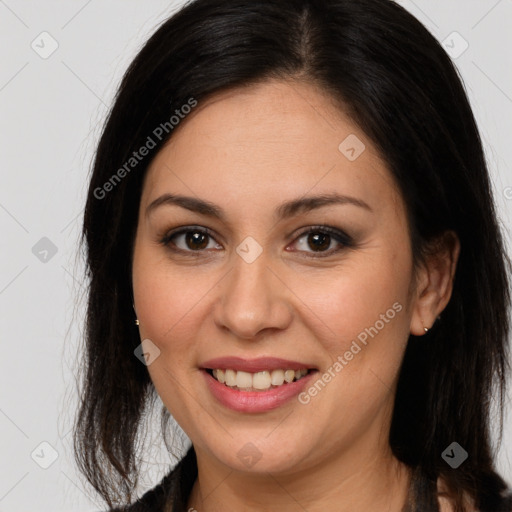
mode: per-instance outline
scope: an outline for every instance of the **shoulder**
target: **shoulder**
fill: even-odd
[[[156,486],[146,492],[135,502],[125,507],[109,509],[107,512],[164,512],[164,506],[166,501],[166,497],[170,494],[171,490],[174,486],[177,474],[176,469],[169,472]]]
[[[512,512],[512,489],[508,488],[501,495],[501,499],[499,509],[495,512]]]
[[[154,487],[146,492],[135,502],[127,507],[111,509],[107,512],[165,512],[166,508],[166,504],[173,503],[173,509],[184,506],[181,504],[186,503],[188,495],[197,475],[197,470],[195,452],[191,446],[185,455],[173,469]]]
[[[464,503],[468,512],[512,512],[512,489],[507,488],[502,491],[496,501],[490,508],[488,507],[480,511],[475,505],[474,501],[466,493],[465,496]],[[439,512],[455,512],[455,508],[452,501],[441,494],[447,490],[441,478],[438,481],[438,493],[441,493],[438,499],[439,503]]]

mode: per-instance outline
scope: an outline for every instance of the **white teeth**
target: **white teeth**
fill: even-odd
[[[279,369],[271,371],[264,371],[253,373],[242,371],[216,369],[212,371],[213,377],[221,383],[231,387],[235,387],[242,390],[248,391],[267,390],[273,387],[280,386],[286,383],[290,383],[307,375],[308,371],[306,368],[299,370],[287,370]]]
[[[272,371],[271,376],[271,384],[275,386],[283,385],[284,381],[284,371],[279,369],[280,370],[276,370]]]
[[[252,380],[252,387],[262,390],[269,389],[271,385],[271,379],[269,371],[261,371],[263,372],[258,372],[253,375]]]
[[[292,370],[286,370],[284,374],[284,378],[287,383],[291,383],[294,380],[295,376],[295,372]]]
[[[236,372],[233,370],[225,370],[225,384],[228,386],[232,386],[230,387],[236,386]]]
[[[236,386],[240,388],[248,388],[252,387],[252,375],[247,372],[240,371],[236,372]]]

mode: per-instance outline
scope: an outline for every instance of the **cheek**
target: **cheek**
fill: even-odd
[[[400,261],[392,250],[387,254],[380,254],[378,258],[354,257],[351,263],[343,264],[329,272],[297,279],[292,288],[305,304],[307,310],[313,312],[310,328],[315,330],[328,353],[334,358],[350,350],[353,340],[361,341],[360,345],[378,335],[380,339],[389,337],[390,340],[407,336],[408,322],[406,311],[407,305],[407,293],[410,280],[410,269],[408,263],[403,256]]]
[[[207,272],[202,272],[190,267],[182,267],[178,269],[169,262],[165,257],[155,257],[154,251],[142,247],[134,252],[133,279],[134,296],[139,319],[141,336],[154,339],[157,344],[166,345],[172,340],[175,349],[180,348],[174,344],[178,340],[185,340],[182,335],[189,336],[197,327],[197,322],[193,321],[202,301],[207,295],[214,283],[214,277]]]
[[[136,246],[133,265],[133,289],[137,313],[140,323],[139,329],[141,340],[148,339],[158,347],[160,354],[147,368],[158,395],[180,425],[188,425],[193,424],[189,414],[199,414],[194,403],[190,403],[190,393],[186,391],[183,383],[190,379],[190,372],[198,370],[192,367],[196,356],[193,352],[197,349],[194,341],[201,324],[196,317],[200,309],[201,300],[212,286],[206,274],[202,280],[193,270],[171,268],[169,261],[165,257],[157,256],[148,248]]]
[[[406,307],[410,272],[405,258],[398,262],[394,253],[384,256],[380,255],[378,262],[358,260],[351,268],[347,267],[331,274],[330,278],[302,280],[304,286],[299,292],[308,308],[315,313],[315,318],[309,326],[315,333],[331,362],[327,368],[323,368],[319,376],[326,384],[312,382],[310,387],[305,390],[302,403],[313,402],[318,415],[332,418],[329,429],[334,437],[341,427],[351,436],[357,437],[359,431],[369,426],[382,409],[391,403],[393,385],[396,380],[409,334],[409,321]]]

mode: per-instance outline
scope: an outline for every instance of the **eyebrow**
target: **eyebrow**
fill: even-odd
[[[305,197],[284,202],[275,209],[274,216],[280,219],[284,219],[292,217],[295,215],[308,212],[318,208],[334,205],[352,205],[363,208],[373,213],[372,209],[365,201],[351,196],[343,195],[336,193],[331,193]],[[221,220],[225,222],[226,218],[224,210],[220,207],[211,202],[188,196],[166,193],[151,202],[146,209],[146,216],[149,216],[153,211],[162,206],[169,205],[177,205],[190,211]]]

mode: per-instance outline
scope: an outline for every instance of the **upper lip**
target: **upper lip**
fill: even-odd
[[[238,357],[230,357],[221,357],[208,360],[201,364],[201,367],[205,369],[229,369],[254,373],[264,371],[270,371],[280,369],[286,370],[315,369],[310,364],[278,358],[270,357],[262,357],[254,359],[245,359]]]

